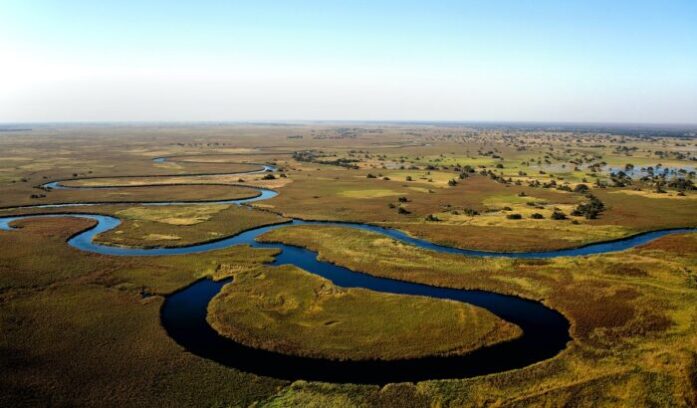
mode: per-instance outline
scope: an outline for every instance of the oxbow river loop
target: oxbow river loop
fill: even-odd
[[[376,277],[317,260],[317,253],[306,249],[278,243],[257,243],[257,237],[272,230],[297,225],[329,225],[369,231],[421,248],[437,252],[477,257],[544,258],[592,255],[625,250],[651,241],[666,235],[694,231],[690,228],[671,229],[644,233],[614,241],[597,243],[577,248],[553,251],[516,253],[496,253],[447,247],[409,236],[401,231],[360,223],[306,221],[293,219],[287,223],[255,228],[220,240],[181,247],[161,248],[128,248],[97,244],[93,240],[95,236],[118,226],[121,220],[112,216],[82,213],[67,210],[100,203],[37,205],[30,208],[66,208],[62,213],[9,216],[0,219],[0,230],[12,230],[11,223],[18,220],[40,217],[78,217],[96,221],[94,226],[73,236],[67,243],[79,250],[113,256],[156,256],[192,254],[244,244],[257,248],[272,248],[280,250],[272,265],[291,264],[332,281],[335,285],[348,288],[362,288],[385,293],[425,296],[462,302],[485,308],[499,317],[520,327],[524,334],[516,339],[482,348],[460,356],[438,356],[401,360],[376,360],[340,361],[292,356],[249,347],[218,334],[206,321],[208,303],[230,279],[216,282],[205,278],[167,297],[161,311],[162,325],[170,336],[187,351],[227,366],[256,374],[291,380],[309,380],[379,384],[395,382],[469,377],[520,368],[553,357],[565,348],[570,339],[569,323],[564,316],[538,302],[486,291],[443,288]],[[270,189],[256,188],[257,195],[243,199],[217,201],[213,203],[242,205],[275,197],[278,193]],[[182,205],[209,204],[213,202],[184,202],[164,201],[153,203],[127,203],[149,205]],[[54,189],[103,188],[118,188],[109,186],[91,187],[67,187],[57,181],[45,184]],[[265,165],[261,169],[250,172],[228,174],[244,174],[274,171],[274,167]],[[165,158],[155,158],[158,163]]]

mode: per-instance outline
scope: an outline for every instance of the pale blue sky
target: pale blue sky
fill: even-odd
[[[342,1],[199,1],[186,3],[170,1],[56,1],[0,1],[0,122],[30,121],[213,120],[446,120],[697,123],[697,1]]]

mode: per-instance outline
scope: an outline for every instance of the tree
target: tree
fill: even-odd
[[[573,191],[577,193],[584,193],[584,194],[589,191],[589,187],[585,184],[579,184],[574,187]]]
[[[599,214],[603,211],[605,207],[603,202],[593,195],[588,193],[588,202],[582,203],[575,208],[571,214],[573,216],[583,216],[587,219],[596,219]]]
[[[676,178],[668,182],[667,186],[671,188],[674,188],[680,191],[684,191],[693,190],[697,189],[692,181],[684,178]]]
[[[479,212],[473,209],[469,208],[464,208],[462,211],[464,212],[462,213],[468,216],[475,216],[479,215]]]
[[[551,218],[551,219],[556,220],[563,220],[567,219],[567,216],[562,212],[558,210],[556,210],[552,213]]]

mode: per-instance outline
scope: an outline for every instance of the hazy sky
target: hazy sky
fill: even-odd
[[[211,120],[439,120],[697,123],[697,1],[484,1],[204,1],[78,1],[0,0],[0,122],[38,121]]]

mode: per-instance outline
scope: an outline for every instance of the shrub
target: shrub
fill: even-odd
[[[464,208],[462,211],[464,212],[462,213],[468,216],[474,216],[479,215],[479,212],[473,209],[469,208]]]
[[[574,187],[573,191],[579,193],[585,193],[589,191],[589,187],[587,185],[583,184],[579,184]]]
[[[522,219],[522,218],[521,214],[514,213],[512,214],[507,214],[506,217],[508,219],[517,220]]]
[[[538,213],[533,213],[531,216],[532,219],[544,219],[544,216],[542,214]]]
[[[563,220],[567,219],[567,217],[563,212],[556,210],[552,213],[551,218],[551,219],[556,220]]]
[[[570,215],[577,216],[583,216],[587,219],[595,219],[604,209],[604,203],[592,194],[588,194],[588,202],[579,204],[573,211]]]

